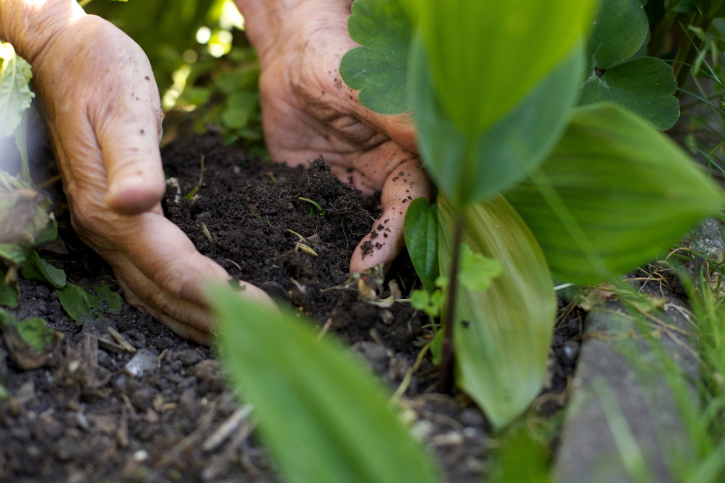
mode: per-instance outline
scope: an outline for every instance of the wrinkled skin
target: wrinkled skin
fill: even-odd
[[[46,123],[59,164],[75,230],[84,241],[110,263],[128,302],[146,311],[181,336],[208,345],[213,324],[207,309],[206,289],[211,282],[223,283],[230,277],[222,267],[198,253],[189,239],[161,213],[160,201],[166,189],[158,145],[162,130],[160,100],[149,62],[139,47],[118,29],[100,18],[85,15],[75,3],[67,0],[0,0],[0,36],[10,40],[32,64],[35,87],[41,99]],[[338,80],[337,69],[342,55],[356,44],[347,36],[346,22],[351,2],[347,0],[237,0],[248,23],[250,38],[259,51],[262,68],[260,83],[265,135],[273,160],[302,165],[322,153],[337,175],[369,194],[381,189],[385,224],[391,231],[383,248],[363,257],[359,246],[351,261],[351,270],[360,271],[378,263],[391,264],[403,246],[402,225],[407,204],[401,200],[430,195],[431,188],[416,155],[411,124],[405,116],[387,117],[372,114],[358,104],[356,95]],[[247,283],[243,295],[271,305],[269,298],[258,288]]]

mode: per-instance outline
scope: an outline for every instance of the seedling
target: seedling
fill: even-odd
[[[320,215],[320,216],[324,216],[325,214],[323,211],[322,207],[316,202],[310,199],[304,198],[305,197],[300,197],[297,199],[304,201],[305,201],[313,205],[318,211]],[[311,206],[310,208],[310,216],[314,215],[314,212]]]
[[[203,181],[204,167],[204,162],[205,158],[202,154],[200,164],[201,165],[200,172],[200,177],[198,182],[196,186],[188,193],[183,198],[184,201],[188,201],[192,200],[198,191],[201,186]]]

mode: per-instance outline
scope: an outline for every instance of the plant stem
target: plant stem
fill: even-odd
[[[458,213],[455,221],[453,239],[453,249],[451,265],[449,275],[449,285],[447,297],[445,318],[443,327],[444,335],[442,346],[441,361],[439,368],[440,372],[441,390],[444,393],[450,393],[453,388],[453,380],[455,356],[453,340],[453,331],[455,320],[455,313],[458,283],[458,274],[461,242],[463,233],[463,218],[461,213]]]
[[[674,60],[675,62],[674,69],[678,87],[683,88],[690,74],[693,65],[702,47],[704,41],[696,36],[692,38],[689,33],[685,30],[685,36],[682,40],[680,47]],[[699,15],[695,21],[690,25],[701,28],[704,33],[708,30],[713,20],[709,18],[706,19]],[[680,97],[683,91],[677,91],[676,97]]]

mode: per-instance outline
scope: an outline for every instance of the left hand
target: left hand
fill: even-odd
[[[333,174],[369,195],[381,190],[383,213],[373,226],[374,232],[380,224],[387,228],[387,236],[368,234],[355,249],[350,265],[350,271],[360,272],[379,263],[389,267],[404,246],[403,221],[410,202],[419,197],[431,198],[432,186],[421,166],[416,147],[413,126],[409,114],[382,116],[367,109],[358,102],[358,93],[344,84],[338,71],[342,57],[349,50],[359,46],[348,35],[347,19],[350,15],[351,0],[235,0],[246,20],[248,38],[258,51],[261,66],[260,91],[265,138],[273,160],[295,165],[304,164],[322,154]],[[371,241],[373,250],[363,250],[362,245]]]

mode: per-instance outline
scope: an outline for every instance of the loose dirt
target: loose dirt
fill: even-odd
[[[124,303],[121,313],[104,315],[100,321],[79,326],[68,317],[48,283],[21,280],[20,306],[12,311],[18,319],[39,315],[65,336],[47,367],[21,372],[7,356],[8,348],[0,340],[0,375],[11,398],[0,406],[0,482],[72,481],[231,481],[260,483],[277,481],[275,466],[257,440],[252,418],[245,419],[224,437],[225,424],[240,419],[238,395],[225,383],[223,371],[209,349],[184,341],[149,316]],[[432,332],[428,318],[403,302],[384,309],[358,300],[357,288],[344,288],[353,249],[372,228],[379,206],[379,198],[368,199],[333,176],[322,160],[314,160],[307,169],[263,162],[224,145],[212,134],[172,142],[162,152],[169,183],[163,206],[167,216],[187,234],[199,250],[223,266],[231,276],[260,286],[281,303],[296,307],[345,342],[395,391]],[[437,459],[452,483],[478,482],[489,469],[486,458],[495,445],[483,415],[464,394],[444,395],[437,392],[437,373],[427,358],[412,378],[402,402],[414,420],[410,429]],[[577,338],[581,330],[581,314],[562,303],[549,362],[550,380],[532,410],[548,418],[563,406],[578,352]],[[81,243],[70,229],[62,195],[55,193],[55,208],[68,255],[40,252],[51,263],[66,270],[70,281],[86,286],[102,282],[121,294],[106,263]],[[405,298],[419,283],[405,251],[389,270],[382,295],[387,296],[391,279],[396,281]],[[98,338],[108,340],[110,327],[149,362],[143,375],[132,375],[126,365],[135,356],[127,351],[115,352]],[[204,159],[203,181],[193,195],[184,199],[199,183],[202,155]],[[38,163],[48,163],[47,149],[38,156]],[[303,243],[318,256],[301,247]]]

